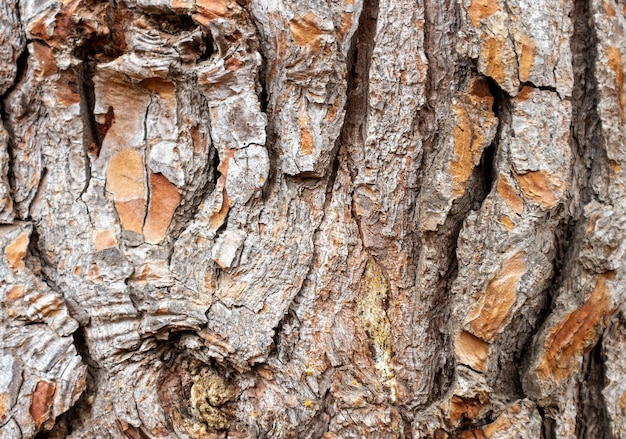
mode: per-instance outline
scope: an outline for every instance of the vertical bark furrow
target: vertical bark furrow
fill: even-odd
[[[623,301],[621,282],[624,266],[624,246],[610,238],[623,229],[624,215],[622,203],[613,201],[623,192],[621,162],[624,158],[623,145],[624,121],[620,113],[623,103],[624,92],[620,85],[625,67],[620,57],[623,50],[623,14],[616,14],[615,4],[591,2],[587,13],[586,5],[578,5],[593,27],[590,35],[596,46],[597,57],[589,71],[593,76],[587,90],[593,93],[585,102],[592,107],[587,115],[591,119],[585,128],[591,125],[589,132],[579,130],[586,136],[581,140],[592,149],[582,157],[593,157],[589,189],[583,190],[581,198],[586,201],[575,234],[575,243],[572,247],[555,299],[554,309],[534,341],[534,349],[526,383],[527,390],[541,405],[557,407],[553,416],[557,437],[577,437],[580,432],[601,419],[587,419],[582,410],[586,402],[579,399],[585,395],[585,383],[582,394],[576,391],[582,376],[582,367],[589,359],[589,352],[598,341],[604,329]],[[594,102],[601,122],[599,135],[594,134]],[[614,415],[607,404],[607,413],[614,430]],[[594,91],[597,85],[597,97]]]
[[[529,4],[507,3],[464,2],[461,6],[461,28],[458,46],[463,54],[476,62],[479,72],[493,80],[493,85],[477,96],[490,97],[489,115],[494,99],[489,91],[500,88],[497,121],[492,114],[493,130],[489,136],[476,136],[475,132],[485,128],[484,121],[472,122],[473,130],[463,129],[458,131],[477,143],[474,138],[487,143],[479,151],[478,158],[495,137],[497,124],[495,171],[491,191],[477,211],[470,212],[464,222],[457,247],[458,273],[451,289],[453,323],[451,330],[457,366],[452,386],[444,397],[418,417],[415,428],[416,435],[433,434],[439,429],[463,429],[480,422],[492,411],[495,418],[504,409],[519,403],[514,400],[523,396],[514,358],[532,333],[537,317],[545,302],[544,293],[552,273],[550,267],[554,254],[554,236],[559,220],[560,205],[566,201],[566,186],[569,178],[568,105],[554,91],[558,85],[560,95],[569,96],[566,65],[568,52],[561,49],[568,40],[569,24],[563,18],[563,11],[551,11],[558,19],[550,22]],[[538,39],[546,35],[526,29],[536,25],[546,27],[558,42],[550,54]],[[564,74],[555,79],[542,70],[540,59],[549,57],[556,70],[564,68],[557,63],[565,62]],[[532,437],[537,422],[527,425],[521,417],[515,421],[527,436]],[[552,108],[551,118],[532,120],[546,108]],[[534,403],[529,401],[531,419],[539,419]],[[539,83],[539,88],[524,87],[523,82]],[[458,146],[463,138],[457,135],[455,140]],[[467,91],[481,91],[473,86]],[[523,317],[516,311],[524,309]],[[467,365],[473,369],[468,376]]]
[[[14,210],[10,176],[13,169],[11,153],[11,129],[8,125],[9,120],[4,99],[5,94],[9,93],[23,74],[25,59],[23,55],[25,51],[25,40],[21,24],[19,10],[19,2],[12,3],[4,1],[0,6],[0,32],[3,36],[0,46],[0,223],[11,223],[15,215]]]

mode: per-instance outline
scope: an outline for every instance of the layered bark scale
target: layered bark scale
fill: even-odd
[[[296,1],[240,0],[0,1],[0,302],[0,433],[3,438],[222,438],[621,437],[626,435],[625,281],[626,269],[626,5],[617,0],[429,0],[422,2],[379,0]]]

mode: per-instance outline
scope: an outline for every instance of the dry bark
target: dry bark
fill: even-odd
[[[626,148],[626,5],[623,0],[330,0],[0,0],[0,331],[0,437],[5,438],[581,438],[626,438]]]

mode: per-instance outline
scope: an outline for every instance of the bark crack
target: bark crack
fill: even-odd
[[[365,245],[361,222],[354,201],[354,184],[356,180],[356,170],[351,165],[350,154],[352,149],[348,146],[363,145],[366,137],[369,106],[369,74],[375,41],[379,4],[379,0],[365,0],[358,24],[347,58],[348,67],[346,112],[344,117],[344,121],[339,138],[339,153],[346,147],[347,168],[349,172],[351,181],[351,214],[357,226],[360,240]]]
[[[80,100],[80,113],[83,124],[83,145],[85,164],[85,185],[80,193],[79,198],[83,195],[89,186],[91,175],[91,165],[90,154],[98,157],[102,143],[103,137],[96,122],[94,113],[95,99],[95,91],[92,79],[95,72],[95,63],[85,58],[76,70],[76,75]]]
[[[7,134],[7,170],[6,181],[11,198],[15,203],[14,196],[14,192],[13,188],[16,183],[16,177],[14,171],[13,161],[14,163],[13,150],[15,143],[15,132],[10,122],[9,115],[6,110],[5,99],[10,93],[14,91],[25,76],[28,69],[29,52],[24,46],[16,61],[16,73],[14,81],[4,94],[0,95],[0,122],[4,128]],[[17,13],[19,19],[19,2],[16,2]],[[15,213],[15,205],[13,205],[13,212]],[[29,42],[27,40],[25,44]],[[21,20],[20,25],[21,28]]]
[[[148,105],[146,106],[146,110],[144,114],[144,122],[143,126],[144,130],[144,179],[146,186],[146,206],[142,223],[142,231],[145,226],[149,211],[150,207],[151,198],[150,175],[148,164],[150,149],[150,144],[148,136],[148,118],[150,113],[150,109],[153,103],[153,96],[151,95]]]

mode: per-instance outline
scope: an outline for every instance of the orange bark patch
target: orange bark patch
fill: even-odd
[[[619,404],[620,409],[622,412],[626,412],[626,393],[625,393],[620,397]]]
[[[154,93],[158,94],[160,96],[164,99],[173,99],[175,91],[175,86],[172,82],[159,78],[148,78],[141,81],[139,85]]]
[[[624,93],[624,66],[619,48],[613,47],[607,48],[608,64],[611,69],[615,72],[616,78],[616,84],[620,108],[619,107],[621,119],[625,121],[626,111],[626,96]]]
[[[309,126],[311,121],[310,116],[306,111],[302,111],[299,116],[297,122],[300,129],[300,153],[303,155],[312,155],[314,147],[313,141],[313,137],[309,129]]]
[[[146,209],[146,205],[147,189],[145,181],[145,169],[142,156],[139,152],[130,149],[126,149],[115,155],[109,162],[107,170],[107,188],[113,195],[115,201],[115,205],[123,228],[140,233],[142,227]]]
[[[230,0],[195,0],[197,11],[210,20],[217,18],[230,16],[231,14],[230,10],[231,2]]]
[[[191,3],[186,0],[172,0],[171,4],[171,8],[174,10],[188,10]]]
[[[38,39],[44,41],[50,46],[56,48],[60,47],[62,43],[66,41],[74,28],[72,21],[76,8],[80,2],[70,2],[64,1],[61,10],[48,9],[48,12],[38,15],[36,19],[29,24],[28,28],[29,34],[33,36],[33,40]]]
[[[515,227],[515,224],[508,215],[504,215],[500,217],[500,221],[502,225],[504,225],[506,229],[510,231],[511,230]]]
[[[484,18],[488,18],[499,10],[499,5],[497,0],[473,0],[470,5],[468,9],[468,13],[472,22],[472,26],[476,27],[480,24],[480,20]]]
[[[117,243],[116,239],[112,231],[108,229],[100,230],[95,231],[93,237],[93,241],[97,251],[100,251],[109,248],[116,247]]]
[[[29,410],[30,414],[38,428],[48,419],[53,404],[53,400],[56,389],[56,385],[52,383],[44,381],[38,381],[34,392],[32,396],[31,404]]]
[[[28,243],[29,245],[30,231],[25,229],[14,241],[7,245],[5,249],[5,253],[8,263],[9,267],[14,270],[20,269],[25,267],[24,260],[27,253]]]
[[[520,43],[521,44],[521,48],[518,61],[519,63],[519,78],[522,83],[528,81],[534,65],[536,50],[536,46],[526,35],[522,35]]]
[[[523,86],[519,93],[517,97],[518,102],[522,102],[527,100],[530,96],[533,90],[533,88],[529,86]]]
[[[6,302],[11,301],[19,299],[23,297],[24,291],[24,286],[22,285],[14,285],[14,286],[10,288],[5,298]]]
[[[169,269],[166,262],[162,261],[157,261],[155,262],[149,262],[145,264],[141,268],[137,268],[135,272],[131,277],[132,281],[145,286],[149,282],[158,282],[169,277]]]
[[[36,69],[37,74],[40,76],[46,77],[56,72],[57,70],[57,64],[55,59],[52,53],[52,49],[48,46],[40,43],[34,40],[32,46],[34,55],[37,60],[38,64],[38,69]]]
[[[234,71],[232,72],[239,70],[244,64],[240,58],[236,55],[233,56],[226,60],[224,64],[227,71]]]
[[[142,155],[138,151],[127,149],[115,155],[109,162],[107,170],[107,189],[112,192],[116,201],[126,201],[138,199],[145,199],[147,190],[145,183],[145,169]]]
[[[143,230],[146,242],[153,244],[160,242],[165,236],[176,209],[180,202],[180,194],[177,187],[168,180],[165,176],[158,174],[150,173],[150,201],[145,224]]]
[[[497,190],[498,194],[505,202],[509,207],[519,214],[521,213],[523,208],[523,204],[522,200],[518,195],[516,191],[504,176],[500,175],[498,179]]]
[[[609,163],[614,173],[617,174],[621,171],[621,165],[615,161],[611,160],[609,160]]]
[[[527,269],[526,265],[524,252],[518,252],[503,263],[500,271],[488,284],[482,296],[478,302],[470,312],[468,318],[470,327],[474,335],[487,342],[492,342],[498,333],[509,314],[511,309],[515,302],[517,286]]]
[[[343,12],[341,15],[341,20],[339,28],[337,31],[337,39],[341,44],[345,37],[351,29],[353,21],[353,12]]]
[[[1,393],[0,396],[0,418],[3,418],[6,414],[9,407],[9,401],[10,401],[8,393]],[[0,437],[2,436],[0,433]]]
[[[467,182],[475,166],[479,164],[482,153],[487,144],[483,135],[483,128],[480,123],[490,122],[495,117],[492,112],[493,98],[489,92],[487,84],[481,80],[476,80],[470,87],[470,94],[466,96],[466,103],[455,105],[453,109],[456,115],[456,123],[452,131],[454,146],[455,159],[451,161],[449,171],[452,177],[452,191],[455,198],[461,197],[465,192]],[[467,108],[471,108],[473,112],[469,113]]]
[[[119,217],[122,227],[126,230],[132,231],[141,234],[146,210],[146,204],[145,200],[131,200],[133,201],[115,202],[115,207]]]
[[[514,174],[521,190],[526,197],[547,208],[552,208],[557,204],[560,198],[560,194],[556,195],[553,189],[557,189],[560,193],[563,185],[550,175],[540,171],[532,171],[522,175]]]
[[[505,79],[506,74],[502,57],[501,47],[504,42],[492,37],[484,39],[481,49],[486,68],[485,70],[486,75],[494,79],[498,83],[503,83]]]
[[[461,432],[460,437],[462,439],[488,439],[480,428],[475,430],[468,430]]]
[[[539,377],[543,379],[551,378],[561,381],[569,375],[575,364],[576,359],[591,349],[596,343],[606,323],[605,319],[613,312],[609,309],[610,301],[610,293],[606,280],[613,280],[616,272],[612,271],[598,276],[596,285],[588,301],[582,306],[569,314],[551,329],[544,345],[545,351],[537,369]]]
[[[224,150],[223,156],[220,156],[220,163],[218,167],[218,171],[221,173],[225,180],[228,174],[228,168],[230,160],[234,157],[236,153],[236,149],[232,149],[228,148]]]
[[[334,121],[337,115],[339,108],[340,104],[340,100],[336,99],[334,103],[330,106],[328,107],[327,112],[325,118],[325,120],[330,121]]]
[[[78,86],[75,75],[70,70],[63,72],[59,75],[59,79],[56,83],[56,98],[59,103],[66,106],[69,106],[80,102],[80,96],[78,93]]]
[[[522,409],[517,403],[511,406],[504,412],[493,422],[481,428],[465,431],[461,434],[461,438],[469,438],[488,439],[496,435],[499,437],[517,437],[512,435],[517,431],[515,430],[509,431],[513,425],[515,420],[512,416],[518,415]]]
[[[521,408],[517,403],[511,406],[504,412],[493,422],[483,427],[482,430],[486,438],[489,438],[493,436],[497,433],[503,434],[507,432],[513,424],[513,422],[509,414],[515,415],[521,413]]]
[[[472,127],[470,126],[469,119],[467,112],[462,106],[455,106],[453,110],[456,112],[457,122],[453,127],[454,149],[456,159],[450,162],[450,173],[452,177],[452,189],[453,195],[456,199],[464,194],[467,180],[471,174],[473,168],[471,151],[472,141]]]
[[[616,13],[616,11],[609,1],[605,1],[604,4],[605,11],[607,16],[610,17],[615,17]]]
[[[477,398],[465,398],[455,395],[450,399],[449,419],[453,425],[458,425],[459,422],[465,419],[470,420],[475,418],[479,413],[483,406]]]
[[[454,344],[454,349],[457,362],[470,366],[472,369],[483,372],[486,370],[487,362],[488,344],[471,334],[463,330],[455,339]]]
[[[319,51],[322,32],[316,23],[317,16],[310,11],[309,12],[290,21],[289,26],[291,37],[296,44],[300,46],[311,46],[316,52]]]
[[[472,83],[469,89],[470,94],[479,98],[487,98],[493,106],[493,97],[490,92],[488,84],[485,80],[481,79],[475,79]]]

